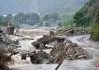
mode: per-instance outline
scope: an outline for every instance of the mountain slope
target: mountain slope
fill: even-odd
[[[5,14],[14,13],[12,14],[21,12],[28,13],[34,12],[45,13],[56,12],[64,14],[65,13],[71,13],[69,14],[73,13],[81,8],[88,0],[0,0],[0,14]]]
[[[83,26],[91,26],[91,31],[90,29],[91,33],[91,39],[97,41],[99,41],[99,0],[91,0],[86,4],[75,14],[74,19],[77,25],[80,26],[78,25]]]
[[[88,1],[86,0],[43,0],[43,3],[41,0],[37,0],[37,3],[39,7],[39,11],[42,12],[46,12],[44,13],[49,12],[55,12],[64,13],[68,13],[71,12],[69,13],[75,12],[75,9],[77,11],[79,9]],[[40,1],[41,4],[39,4]]]
[[[77,12],[76,13],[74,17],[75,21],[76,24],[77,22],[77,25],[85,26],[90,24],[90,23],[93,19],[94,21],[97,20],[97,16],[98,18],[97,14],[99,9],[99,0],[91,0],[86,4]]]

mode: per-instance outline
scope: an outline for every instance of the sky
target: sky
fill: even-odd
[[[33,4],[33,2],[34,0],[0,0],[0,15],[5,15],[9,13],[9,14],[12,13],[12,14],[16,14],[17,13],[23,12],[23,13],[29,13],[30,12],[30,13],[34,11],[34,7],[35,7],[34,5],[36,4]],[[34,3],[35,3],[35,2]]]

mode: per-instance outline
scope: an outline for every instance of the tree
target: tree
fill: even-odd
[[[78,26],[82,25],[81,21],[83,17],[84,16],[82,11],[78,11],[78,13],[77,11],[74,17],[74,24],[75,22],[77,26]]]
[[[1,16],[0,14],[0,20],[4,19],[3,18],[2,14]]]
[[[46,14],[43,18],[44,21],[49,21],[47,20],[53,19],[55,23],[57,20],[60,20],[60,17],[58,13],[52,13],[50,14]]]
[[[3,21],[6,22],[7,21],[11,21],[13,19],[13,15],[11,14],[9,14],[5,17],[3,17]]]
[[[35,13],[28,14],[20,13],[18,14],[14,17],[14,18],[17,24],[25,24],[34,25],[41,22],[39,21],[41,20],[39,15]]]
[[[37,25],[37,23],[40,23],[40,16],[38,14],[34,13],[30,14],[27,14],[23,17],[24,23],[31,25]]]
[[[57,13],[52,13],[50,16],[50,18],[54,20],[56,22],[58,20],[60,20],[59,14]]]
[[[51,26],[51,23],[53,23],[53,26],[59,19],[60,21],[60,17],[58,13],[50,13],[52,14],[47,14],[43,17],[43,21],[45,21],[45,25],[50,26]]]
[[[2,25],[3,21],[3,17],[4,16],[0,15],[0,25]]]
[[[8,14],[6,17],[6,19],[10,21],[11,19],[12,21],[13,15],[12,14]]]
[[[18,14],[14,16],[14,19],[17,25],[20,25],[18,24],[22,23],[23,20],[21,19],[23,18],[25,14],[23,13],[18,13]]]
[[[62,27],[62,22],[58,22],[58,26],[61,27]]]
[[[97,18],[96,22],[99,22],[99,11],[98,9],[96,16],[97,14]]]
[[[46,14],[43,18],[44,21],[48,21],[46,20],[50,19],[50,15],[48,14]]]
[[[0,18],[0,25],[2,25],[2,20]]]

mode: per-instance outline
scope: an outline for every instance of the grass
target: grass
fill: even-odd
[[[93,40],[98,41],[99,41],[99,24],[96,24],[92,26],[91,29],[91,36]]]

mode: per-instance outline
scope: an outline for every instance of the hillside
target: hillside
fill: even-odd
[[[0,0],[0,14],[9,14],[9,13],[13,14],[23,12],[25,13],[38,12],[42,14],[54,12],[60,13],[65,14],[63,13],[69,14],[73,14],[83,6],[88,0]]]
[[[82,26],[86,27],[87,26],[91,26],[91,39],[96,40],[96,41],[99,40],[99,0],[91,0],[86,4],[77,12],[76,13],[74,17],[74,22],[75,22],[77,26]]]
[[[49,12],[54,12],[63,13],[67,13],[71,14],[80,9],[87,1],[88,0],[46,0],[40,1],[42,0],[37,0],[37,4],[39,7],[38,8],[40,12],[46,12],[44,13]],[[40,2],[40,3],[39,4],[39,2]]]

